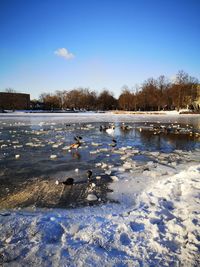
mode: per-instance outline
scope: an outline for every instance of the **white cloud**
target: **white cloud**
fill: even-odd
[[[54,50],[54,54],[56,54],[58,56],[65,58],[67,60],[74,58],[74,55],[65,48],[61,48],[57,49],[55,52]]]

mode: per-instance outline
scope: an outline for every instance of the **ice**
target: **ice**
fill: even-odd
[[[8,147],[6,146],[8,145],[4,144],[0,146],[2,147],[0,148],[3,148]]]
[[[111,179],[115,182],[119,180],[117,176],[111,176]]]
[[[131,169],[132,167],[132,163],[127,161],[127,163],[126,161],[123,165],[123,167],[126,171],[126,169]]]
[[[89,201],[96,201],[98,199],[96,195],[92,194],[88,194],[87,199]]]
[[[69,150],[70,148],[70,146],[65,146],[61,149],[64,150]]]
[[[91,145],[94,146],[101,146],[103,144],[99,143],[92,142]]]
[[[57,143],[59,144],[54,144],[53,143],[52,148],[57,148],[61,145],[63,144],[61,143]]]
[[[97,151],[90,151],[91,156],[93,154],[97,154],[99,152]]]
[[[96,167],[100,167],[102,163],[98,162],[100,163],[96,163],[95,165]]]
[[[50,159],[56,159],[57,157],[57,155],[50,155]]]
[[[24,146],[22,145],[17,145],[13,146],[14,149],[18,148],[22,148]]]
[[[108,168],[108,164],[104,163],[102,163],[101,166],[102,169],[104,169]]]

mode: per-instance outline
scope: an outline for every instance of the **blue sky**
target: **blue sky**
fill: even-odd
[[[81,86],[90,88],[99,91],[103,88],[111,89],[117,97],[123,85],[133,86],[141,83],[149,77],[157,77],[162,74],[172,78],[179,70],[183,70],[200,79],[200,0],[88,0],[0,0],[0,91],[10,86],[20,92],[30,93],[32,98],[36,98],[43,92],[53,92],[57,90],[69,89]]]

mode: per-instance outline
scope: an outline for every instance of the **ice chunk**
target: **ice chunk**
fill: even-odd
[[[70,146],[65,146],[61,149],[64,150],[69,150],[70,148]]]
[[[57,155],[52,155],[51,154],[50,159],[54,159],[57,158]]]
[[[93,154],[97,154],[97,151],[90,151],[91,156]]]
[[[89,201],[96,201],[98,199],[96,195],[92,194],[88,194],[87,199]]]
[[[94,146],[101,146],[103,144],[92,142],[91,145]]]
[[[111,176],[111,179],[115,182],[119,180],[117,176]]]

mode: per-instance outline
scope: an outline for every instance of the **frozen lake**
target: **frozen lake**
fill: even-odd
[[[0,119],[0,179],[1,183],[0,194],[1,202],[0,207],[14,208],[31,206],[44,207],[74,207],[91,203],[87,201],[88,190],[87,171],[92,170],[92,180],[96,184],[95,193],[99,196],[95,204],[105,202],[112,199],[108,185],[113,182],[111,176],[118,174],[121,165],[132,162],[136,168],[145,169],[148,162],[158,162],[158,157],[155,152],[164,153],[166,157],[166,165],[172,163],[173,157],[169,155],[177,150],[184,151],[192,151],[200,147],[200,135],[198,135],[200,126],[200,116],[167,116],[119,115],[84,113],[77,114],[44,114],[29,114],[16,116],[12,115],[3,115]],[[55,186],[56,180],[63,181],[68,177],[72,177],[75,181],[76,185],[72,187],[67,187],[63,190],[61,186]],[[82,136],[81,145],[78,149],[69,149],[70,145],[74,143],[74,136]],[[100,131],[100,126],[110,126],[109,122],[114,124],[115,130],[113,134],[109,134],[105,131]],[[140,178],[137,182],[136,191],[143,190],[146,185]],[[130,168],[126,169],[121,172],[129,174]],[[169,132],[163,131],[164,127],[171,128]],[[122,127],[123,123],[128,127],[125,131]],[[113,137],[117,144],[113,147]],[[181,162],[181,158],[177,160]]]
[[[1,115],[0,120],[0,264],[7,267],[35,266],[39,267],[50,266],[121,266],[200,266],[200,203],[199,199],[200,181],[200,116],[182,115],[174,116],[91,114],[82,114],[51,114]],[[70,149],[70,145],[74,143],[76,136],[82,136],[80,147],[76,149]],[[74,179],[74,186],[65,186],[59,182],[65,181],[68,176]],[[115,127],[114,132],[100,131],[100,126],[111,127],[111,122]],[[92,176],[89,182],[86,174],[88,170],[92,170]]]

